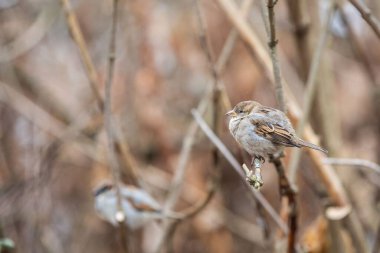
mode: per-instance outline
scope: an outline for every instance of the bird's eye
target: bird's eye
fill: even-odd
[[[240,109],[238,112],[241,113],[243,113],[243,110]]]

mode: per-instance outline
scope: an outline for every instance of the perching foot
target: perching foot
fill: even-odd
[[[260,156],[253,157],[251,165],[255,168],[254,173],[253,170],[251,170],[249,172],[246,179],[249,183],[251,185],[256,189],[258,190],[263,186],[263,182],[261,174],[261,167],[265,160],[264,158]]]

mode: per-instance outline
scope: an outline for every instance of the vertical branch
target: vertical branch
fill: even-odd
[[[273,71],[275,83],[275,88],[276,98],[279,108],[284,112],[286,112],[286,107],[283,88],[281,74],[280,65],[278,59],[277,51],[276,46],[278,43],[278,41],[276,37],[275,22],[275,15],[274,8],[277,2],[277,0],[268,0],[267,4],[269,24],[269,40],[268,44],[270,49],[270,54],[272,61]]]
[[[291,186],[287,177],[285,171],[283,164],[279,156],[270,156],[270,162],[273,163],[276,169],[279,179],[280,194],[282,198],[286,196],[289,209],[288,214],[288,224],[289,228],[287,250],[288,253],[292,253],[296,251],[295,246],[296,242],[297,220],[297,205],[296,192]],[[277,54],[277,50],[276,46],[278,42],[276,37],[275,24],[275,17],[274,8],[277,2],[278,1],[272,0],[268,0],[267,5],[269,25],[269,43],[270,53],[273,70],[276,96],[277,102],[281,110],[286,113],[286,108],[281,74],[280,67]]]
[[[117,212],[115,215],[117,220],[119,224],[119,230],[123,249],[128,253],[128,249],[126,233],[126,228],[124,223],[125,219],[124,213],[122,209],[122,200],[120,188],[120,169],[116,153],[114,144],[115,140],[112,123],[111,97],[111,93],[113,81],[114,67],[115,63],[116,37],[117,11],[118,0],[114,0],[113,3],[112,15],[111,34],[109,46],[108,59],[107,77],[105,85],[105,93],[104,116],[104,123],[108,140],[108,157],[111,168],[113,178],[113,182],[116,190],[117,200]]]

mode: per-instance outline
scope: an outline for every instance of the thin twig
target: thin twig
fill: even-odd
[[[256,245],[264,246],[265,242],[264,237],[261,233],[261,228],[247,219],[239,216],[228,209],[222,204],[217,203],[216,207],[207,211],[214,212],[223,213],[223,217],[218,215],[212,216],[210,222],[216,225],[223,225],[233,233],[238,236]],[[171,177],[170,173],[154,166],[150,166],[145,170],[139,173],[143,174],[147,184],[164,191],[168,191],[168,187]],[[183,186],[184,191],[181,196],[186,203],[190,203],[194,202],[201,197],[203,201],[207,196],[204,191],[188,182],[185,182]],[[196,205],[190,209],[184,211],[188,213],[189,210],[193,209]]]
[[[367,72],[368,75],[371,80],[374,87],[376,87],[379,82],[377,78],[375,70],[371,64],[367,55],[362,45],[361,44],[359,39],[357,35],[354,30],[352,22],[354,21],[350,19],[350,18],[345,9],[342,3],[338,3],[338,10],[341,16],[343,22],[347,31],[348,38],[353,50],[355,55],[359,58],[364,66],[363,70]]]
[[[198,19],[199,27],[199,37],[201,46],[206,56],[212,76],[212,102],[213,127],[214,131],[218,132],[218,124],[220,116],[218,110],[219,110],[220,90],[218,84],[218,73],[213,61],[211,44],[206,34],[206,25],[202,13],[199,1],[195,0],[196,14]],[[207,194],[204,200],[202,200],[192,208],[185,213],[184,216],[186,219],[194,216],[204,209],[212,198],[216,190],[219,179],[219,175],[220,173],[217,168],[219,163],[219,155],[216,148],[211,151],[212,155],[213,163],[215,171],[213,171],[209,189],[208,188]],[[168,241],[172,239],[180,220],[178,220],[170,224],[165,227],[163,239],[159,245],[158,250],[159,252],[164,245],[170,245],[172,244]],[[195,125],[191,130],[195,133],[196,129]],[[177,184],[177,189],[180,189],[180,185]],[[177,196],[180,191],[176,191]],[[189,148],[189,150],[187,154],[191,153]],[[183,183],[183,177],[181,181]]]
[[[306,85],[305,98],[306,96],[303,107],[303,114],[297,125],[296,133],[300,136],[303,132],[306,124],[308,120],[315,94],[317,82],[316,82],[322,56],[327,44],[330,24],[333,14],[335,10],[335,5],[334,1],[331,1],[330,4],[325,22],[321,29],[320,35],[318,40],[318,44],[313,56],[310,68]],[[301,149],[294,149],[292,157],[290,162],[289,169],[289,178],[292,184],[295,184],[296,174],[301,155]]]
[[[358,159],[342,158],[325,158],[324,161],[324,163],[332,165],[336,165],[353,166],[357,166],[367,168],[375,172],[380,174],[380,165],[370,161],[362,159]]]
[[[104,123],[108,140],[108,158],[112,173],[113,179],[113,183],[116,187],[117,205],[116,221],[117,220],[119,224],[120,239],[122,243],[122,246],[125,252],[128,252],[128,247],[125,222],[125,216],[124,212],[122,208],[122,199],[120,187],[121,182],[120,178],[121,172],[114,145],[115,141],[115,135],[112,124],[111,93],[113,81],[114,69],[115,61],[116,41],[117,11],[118,0],[113,0],[111,32],[109,45],[108,60],[107,77],[105,85],[104,118]]]
[[[370,7],[367,7],[363,1],[351,0],[349,0],[354,7],[360,12],[364,20],[365,20],[375,33],[380,40],[380,23],[378,19],[372,14],[369,8]]]
[[[91,88],[95,96],[98,105],[101,112],[103,109],[103,101],[98,87],[99,81],[97,72],[92,60],[82,32],[79,25],[78,21],[71,5],[70,0],[61,0],[62,5],[66,15],[66,18],[70,32],[80,52],[81,59],[83,63],[86,70],[87,76],[89,80]]]
[[[288,234],[288,229],[286,225],[281,218],[261,193],[257,191],[250,185],[248,183],[245,179],[246,179],[246,175],[241,167],[238,162],[227,148],[213,132],[201,116],[196,110],[192,110],[192,114],[198,124],[202,130],[216,147],[218,148],[221,153],[225,158],[231,165],[234,170],[239,174],[247,187],[252,191],[250,191],[263,207],[273,220],[285,234]]]
[[[275,83],[275,89],[276,99],[279,106],[280,110],[286,113],[286,107],[284,94],[282,82],[280,64],[278,58],[276,45],[279,43],[276,37],[275,22],[275,14],[274,9],[277,1],[273,0],[268,0],[267,5],[268,16],[269,22],[269,40],[268,44],[270,49],[270,54],[272,62],[272,65]]]

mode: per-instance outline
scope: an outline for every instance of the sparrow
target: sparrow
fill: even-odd
[[[288,118],[282,111],[262,105],[255,101],[244,101],[239,103],[230,111],[225,114],[230,116],[229,127],[230,132],[243,149],[247,151],[252,157],[258,158],[263,161],[265,161],[264,157],[276,155],[281,151],[283,147],[305,147],[314,149],[326,153],[328,152],[324,149],[311,143],[305,141],[296,136],[295,131]]]
[[[164,218],[179,219],[181,218],[180,214],[171,212],[163,213],[161,206],[153,197],[143,190],[130,185],[125,185],[121,184],[120,187],[121,199],[122,197],[121,204],[124,215],[126,225],[133,230],[143,226],[150,221],[164,219]],[[112,183],[108,182],[103,182],[94,189],[95,205],[95,209],[100,216],[115,226],[118,226],[117,212],[118,214],[117,205],[117,196],[116,189]]]

